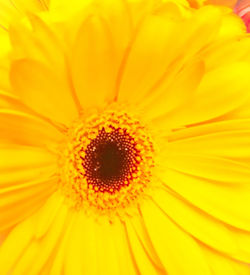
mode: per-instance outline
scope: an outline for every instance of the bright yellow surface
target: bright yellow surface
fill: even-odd
[[[62,274],[73,275],[163,274],[176,275],[250,275],[250,136],[250,40],[240,19],[228,9],[210,5],[202,7],[204,1],[167,0],[97,0],[89,1],[71,0],[25,0],[5,1],[1,0],[0,6],[0,274],[31,275],[45,274],[58,275]],[[70,130],[84,116],[91,120],[90,114],[95,114],[111,107],[118,111],[134,115],[146,127],[154,145],[154,166],[150,183],[126,210],[113,211],[122,215],[97,216],[87,209],[71,207],[77,198],[61,191],[61,181],[68,181],[67,174],[63,171],[61,146],[67,141]]]

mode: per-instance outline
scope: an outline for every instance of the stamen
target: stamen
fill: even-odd
[[[61,159],[63,168],[62,171],[62,179],[68,179],[62,182],[62,188],[68,198],[69,196],[75,207],[87,209],[91,208],[103,213],[112,212],[118,213],[117,210],[126,208],[142,194],[149,183],[154,165],[153,154],[154,153],[153,144],[145,128],[140,124],[138,120],[132,118],[126,113],[114,111],[104,111],[101,115],[97,114],[83,118],[73,127],[69,133],[69,139],[66,144],[65,153]]]

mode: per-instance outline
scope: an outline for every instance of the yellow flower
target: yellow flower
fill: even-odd
[[[168,274],[172,275],[249,274],[250,250],[249,186],[250,134],[249,38],[242,29],[240,19],[209,6],[194,10],[174,1],[149,1],[102,0],[88,4],[73,0],[68,11],[69,1],[51,1],[48,11],[28,11],[27,15],[9,19],[0,41],[11,41],[1,55],[0,102],[0,213],[0,274],[53,274]]]

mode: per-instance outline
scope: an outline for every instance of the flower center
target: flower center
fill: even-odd
[[[62,166],[61,173],[61,183],[62,189],[76,208],[93,209],[103,213],[112,212],[118,213],[120,209],[125,209],[131,204],[140,198],[150,182],[154,165],[154,160],[153,156],[154,152],[153,144],[147,132],[146,128],[141,125],[138,120],[132,118],[126,113],[108,110],[100,114],[98,113],[82,117],[69,131],[61,159]]]
[[[129,182],[133,177],[133,172],[138,172],[138,161],[135,159],[140,157],[140,152],[136,149],[136,145],[134,140],[127,132],[120,128],[116,129],[114,127],[111,132],[107,133],[103,127],[97,137],[89,143],[85,151],[86,155],[83,159],[83,167],[85,170],[85,175],[87,179],[87,183],[94,186],[94,188],[104,192],[117,191],[123,186],[125,182]]]

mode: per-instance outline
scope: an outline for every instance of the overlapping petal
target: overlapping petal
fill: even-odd
[[[1,173],[0,182],[1,189],[0,194],[0,208],[1,212],[0,223],[0,232],[16,224],[36,211],[53,192],[56,189],[57,179],[55,175],[56,169],[56,162],[55,157],[44,150],[40,149],[31,148],[23,146],[12,146],[8,145],[0,149],[1,158],[0,169]]]
[[[205,1],[190,1],[191,9],[184,0],[159,2],[155,0],[121,1],[73,1],[68,9],[68,2],[53,0],[26,1],[16,0],[15,7],[5,5],[3,11],[9,11],[5,20],[0,12],[1,40],[5,44],[3,53],[12,50],[0,67],[2,72],[0,80],[0,173],[0,272],[4,274],[117,274],[168,274],[173,275],[248,274],[250,258],[249,178],[250,144],[249,111],[249,39],[246,35],[239,18],[222,9],[209,6],[196,10]],[[72,139],[70,126],[96,107],[99,111],[111,104],[118,106],[126,105],[147,125],[156,149],[152,180],[140,199],[132,205],[133,211],[129,212],[125,209],[116,216],[100,217],[84,209],[75,209],[61,187],[69,180],[62,167],[60,143]],[[25,20],[17,21],[27,11],[31,12]],[[9,31],[11,44],[5,39]],[[17,9],[22,11],[17,16]],[[80,188],[76,183],[73,188]],[[71,165],[77,165],[70,160]]]

